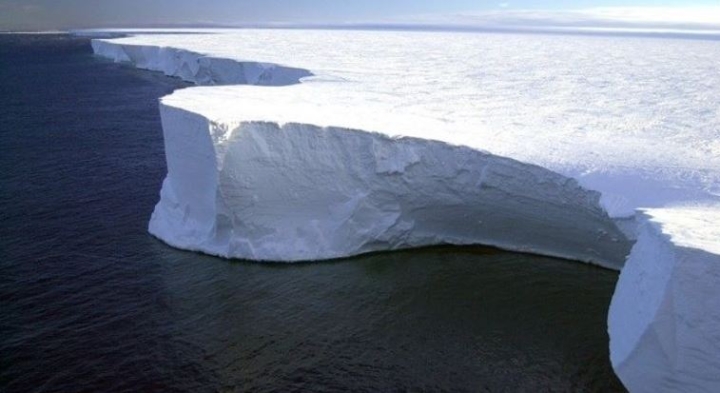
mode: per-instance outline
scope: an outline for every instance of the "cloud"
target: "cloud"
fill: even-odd
[[[605,7],[555,11],[508,9],[502,5],[510,3],[500,3],[501,10],[427,15],[416,16],[396,21],[401,23],[472,27],[556,27],[601,28],[632,28],[707,29],[716,30],[720,29],[720,6],[692,7]]]
[[[713,7],[614,7],[596,8],[585,11],[585,14],[593,17],[599,20],[618,21],[633,23],[679,24],[698,25],[720,25],[720,6]]]

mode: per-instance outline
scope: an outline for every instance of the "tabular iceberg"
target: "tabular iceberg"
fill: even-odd
[[[362,109],[305,106],[320,89],[300,84],[277,90],[243,85],[241,97],[233,95],[239,87],[211,88],[211,95],[197,88],[179,91],[162,99],[161,105],[168,173],[149,226],[150,232],[173,246],[220,256],[273,261],[295,261],[339,258],[374,251],[442,244],[480,244],[595,263],[605,267],[619,269],[631,244],[599,205],[600,193],[583,189],[574,180],[540,167],[493,155],[477,149],[424,138],[398,137],[353,128],[332,126],[344,122],[332,120],[333,114],[362,113]],[[93,48],[98,54],[201,84],[240,79],[258,84],[285,84],[311,72],[276,64],[263,64],[263,78],[236,77],[258,63],[228,60],[215,68],[215,60],[187,51],[93,40]],[[380,125],[366,129],[400,129],[433,122],[416,116],[384,116]],[[369,118],[388,111],[366,114]]]
[[[714,99],[720,79],[715,42],[525,36],[380,32],[254,31],[242,30],[203,35],[130,37],[118,40],[93,40],[95,53],[200,84],[252,84],[284,87],[231,86],[199,87],[178,91],[160,100],[168,170],[149,231],[174,246],[223,256],[264,260],[289,261],[343,257],[365,252],[442,243],[462,244],[479,243],[596,263],[619,270],[631,245],[622,232],[637,240],[619,280],[609,316],[612,364],[631,392],[717,392],[720,373],[720,279],[717,223],[720,217],[720,118]]]

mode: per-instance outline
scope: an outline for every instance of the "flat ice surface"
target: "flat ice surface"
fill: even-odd
[[[301,84],[276,90],[249,85],[183,89],[164,99],[165,103],[226,121],[265,120],[337,126],[434,139],[468,146],[539,165],[579,180],[582,185],[603,192],[603,204],[612,216],[631,216],[637,207],[661,207],[683,201],[720,201],[720,108],[716,89],[720,84],[720,43],[714,41],[619,37],[414,32],[267,30],[231,30],[213,34],[142,35],[112,41],[124,44],[179,48],[215,57],[278,64],[310,70],[315,76],[303,78]]]

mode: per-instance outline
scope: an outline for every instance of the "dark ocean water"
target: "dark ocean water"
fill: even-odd
[[[236,392],[353,391],[623,392],[609,365],[605,316],[618,274],[577,263],[477,248],[439,248],[372,255],[329,263],[291,265],[233,262],[175,250],[147,235],[146,225],[158,195],[165,167],[157,98],[185,85],[172,79],[93,58],[88,40],[59,35],[0,35],[0,354],[0,392]]]

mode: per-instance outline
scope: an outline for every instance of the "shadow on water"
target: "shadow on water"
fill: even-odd
[[[617,273],[577,263],[473,247],[445,247],[368,255],[335,262],[286,265],[228,261],[169,248],[145,232],[165,170],[157,98],[185,84],[93,58],[87,39],[58,36],[1,36],[0,41],[0,168],[0,365],[0,392],[47,392],[92,391],[113,392],[374,391],[609,392],[624,391],[609,367],[606,316]]]
[[[194,344],[206,350],[220,378],[239,390],[310,389],[400,390],[413,387],[425,390],[596,392],[623,391],[609,368],[605,328],[607,309],[617,276],[614,272],[566,261],[471,247],[445,247],[369,255],[337,262],[294,265],[233,263],[183,252],[160,263],[168,272],[163,278],[168,301],[182,309],[190,322],[197,318],[223,322],[209,330],[200,322]]]

